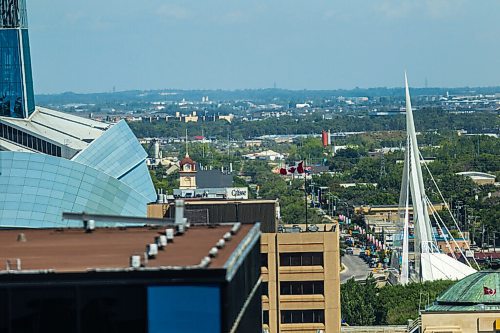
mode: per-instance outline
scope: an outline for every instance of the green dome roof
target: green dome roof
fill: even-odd
[[[486,305],[491,304],[500,304],[500,272],[488,271],[480,271],[464,278],[451,287],[443,294],[437,298],[437,305],[463,305],[482,304]],[[491,295],[485,294],[484,287],[494,290],[496,290],[496,295]]]

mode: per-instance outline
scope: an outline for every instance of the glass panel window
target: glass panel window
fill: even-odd
[[[267,269],[268,265],[268,254],[266,253],[262,253],[261,256],[261,267],[266,267]]]
[[[280,266],[323,266],[323,252],[297,252],[295,253],[280,253]]]
[[[280,281],[280,287],[281,295],[302,295],[323,294],[324,292],[324,281]]]
[[[324,316],[324,310],[281,310],[281,324],[300,323],[325,323]]]
[[[0,31],[0,116],[4,116],[16,118],[25,118],[29,114],[33,112],[35,108],[32,80],[30,55],[28,33],[27,29],[6,29]],[[20,60],[23,56],[23,61]]]
[[[301,255],[302,259],[302,266],[312,266],[313,264],[312,256],[306,253]]]
[[[312,265],[318,266],[322,266],[323,264],[323,253],[312,253]]]
[[[269,325],[269,311],[265,310],[263,312],[263,324]]]
[[[268,282],[262,282],[261,286],[262,294],[263,295],[268,296],[269,294],[268,286]]]

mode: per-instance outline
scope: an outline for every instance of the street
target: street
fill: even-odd
[[[341,283],[345,282],[349,279],[353,277],[357,280],[364,279],[367,277],[372,270],[359,256],[346,254],[342,258],[342,262],[346,268],[342,273],[341,271],[340,277]]]

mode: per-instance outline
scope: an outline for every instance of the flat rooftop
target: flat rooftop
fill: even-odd
[[[15,267],[18,258],[21,263],[21,270],[52,270],[56,272],[84,272],[97,269],[126,269],[130,267],[130,256],[135,255],[141,255],[141,262],[147,245],[155,242],[155,237],[166,233],[164,228],[142,227],[129,227],[127,228],[97,228],[91,233],[86,233],[84,229],[30,229],[0,230],[0,271],[6,271],[7,260],[11,263],[11,267]],[[159,250],[156,258],[148,260],[144,267],[182,267],[199,265],[201,261],[224,235],[231,230],[232,225],[208,226],[192,226],[182,235],[176,235],[173,242],[168,244],[164,250]],[[240,228],[211,261],[209,268],[223,268],[232,254],[238,247],[253,226],[242,224]],[[20,235],[24,235],[25,241],[19,241]]]
[[[183,198],[185,205],[222,205],[227,204],[225,205],[238,204],[276,204],[277,200],[261,199],[215,199],[193,198]]]
[[[64,145],[76,150],[82,150],[86,148],[92,140],[94,140],[101,136],[104,131],[110,127],[110,124],[99,122],[89,119],[69,114],[40,107],[36,107],[35,111],[31,117],[27,119],[20,119],[8,117],[0,117],[0,119],[3,123],[17,127],[24,131],[56,142],[62,146]],[[17,151],[18,147],[10,150]]]

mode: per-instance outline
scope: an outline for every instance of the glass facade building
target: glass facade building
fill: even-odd
[[[57,227],[81,227],[80,223],[72,221],[62,221],[62,212],[83,212],[99,214],[134,216],[147,216],[147,203],[155,201],[156,195],[145,161],[147,155],[124,120],[110,127],[101,137],[94,141],[71,160],[48,154],[17,152],[0,152],[0,227],[52,228]]]
[[[84,212],[115,215],[136,216],[146,216],[147,205],[151,200],[126,184],[102,172],[88,166],[72,161],[48,155],[16,152],[0,152],[0,224],[2,228],[15,227],[40,228],[69,227],[81,227],[81,222],[69,221],[62,221],[62,212]]]
[[[0,0],[0,116],[18,118],[27,118],[35,111],[35,107],[30,52],[26,10],[24,0]]]

